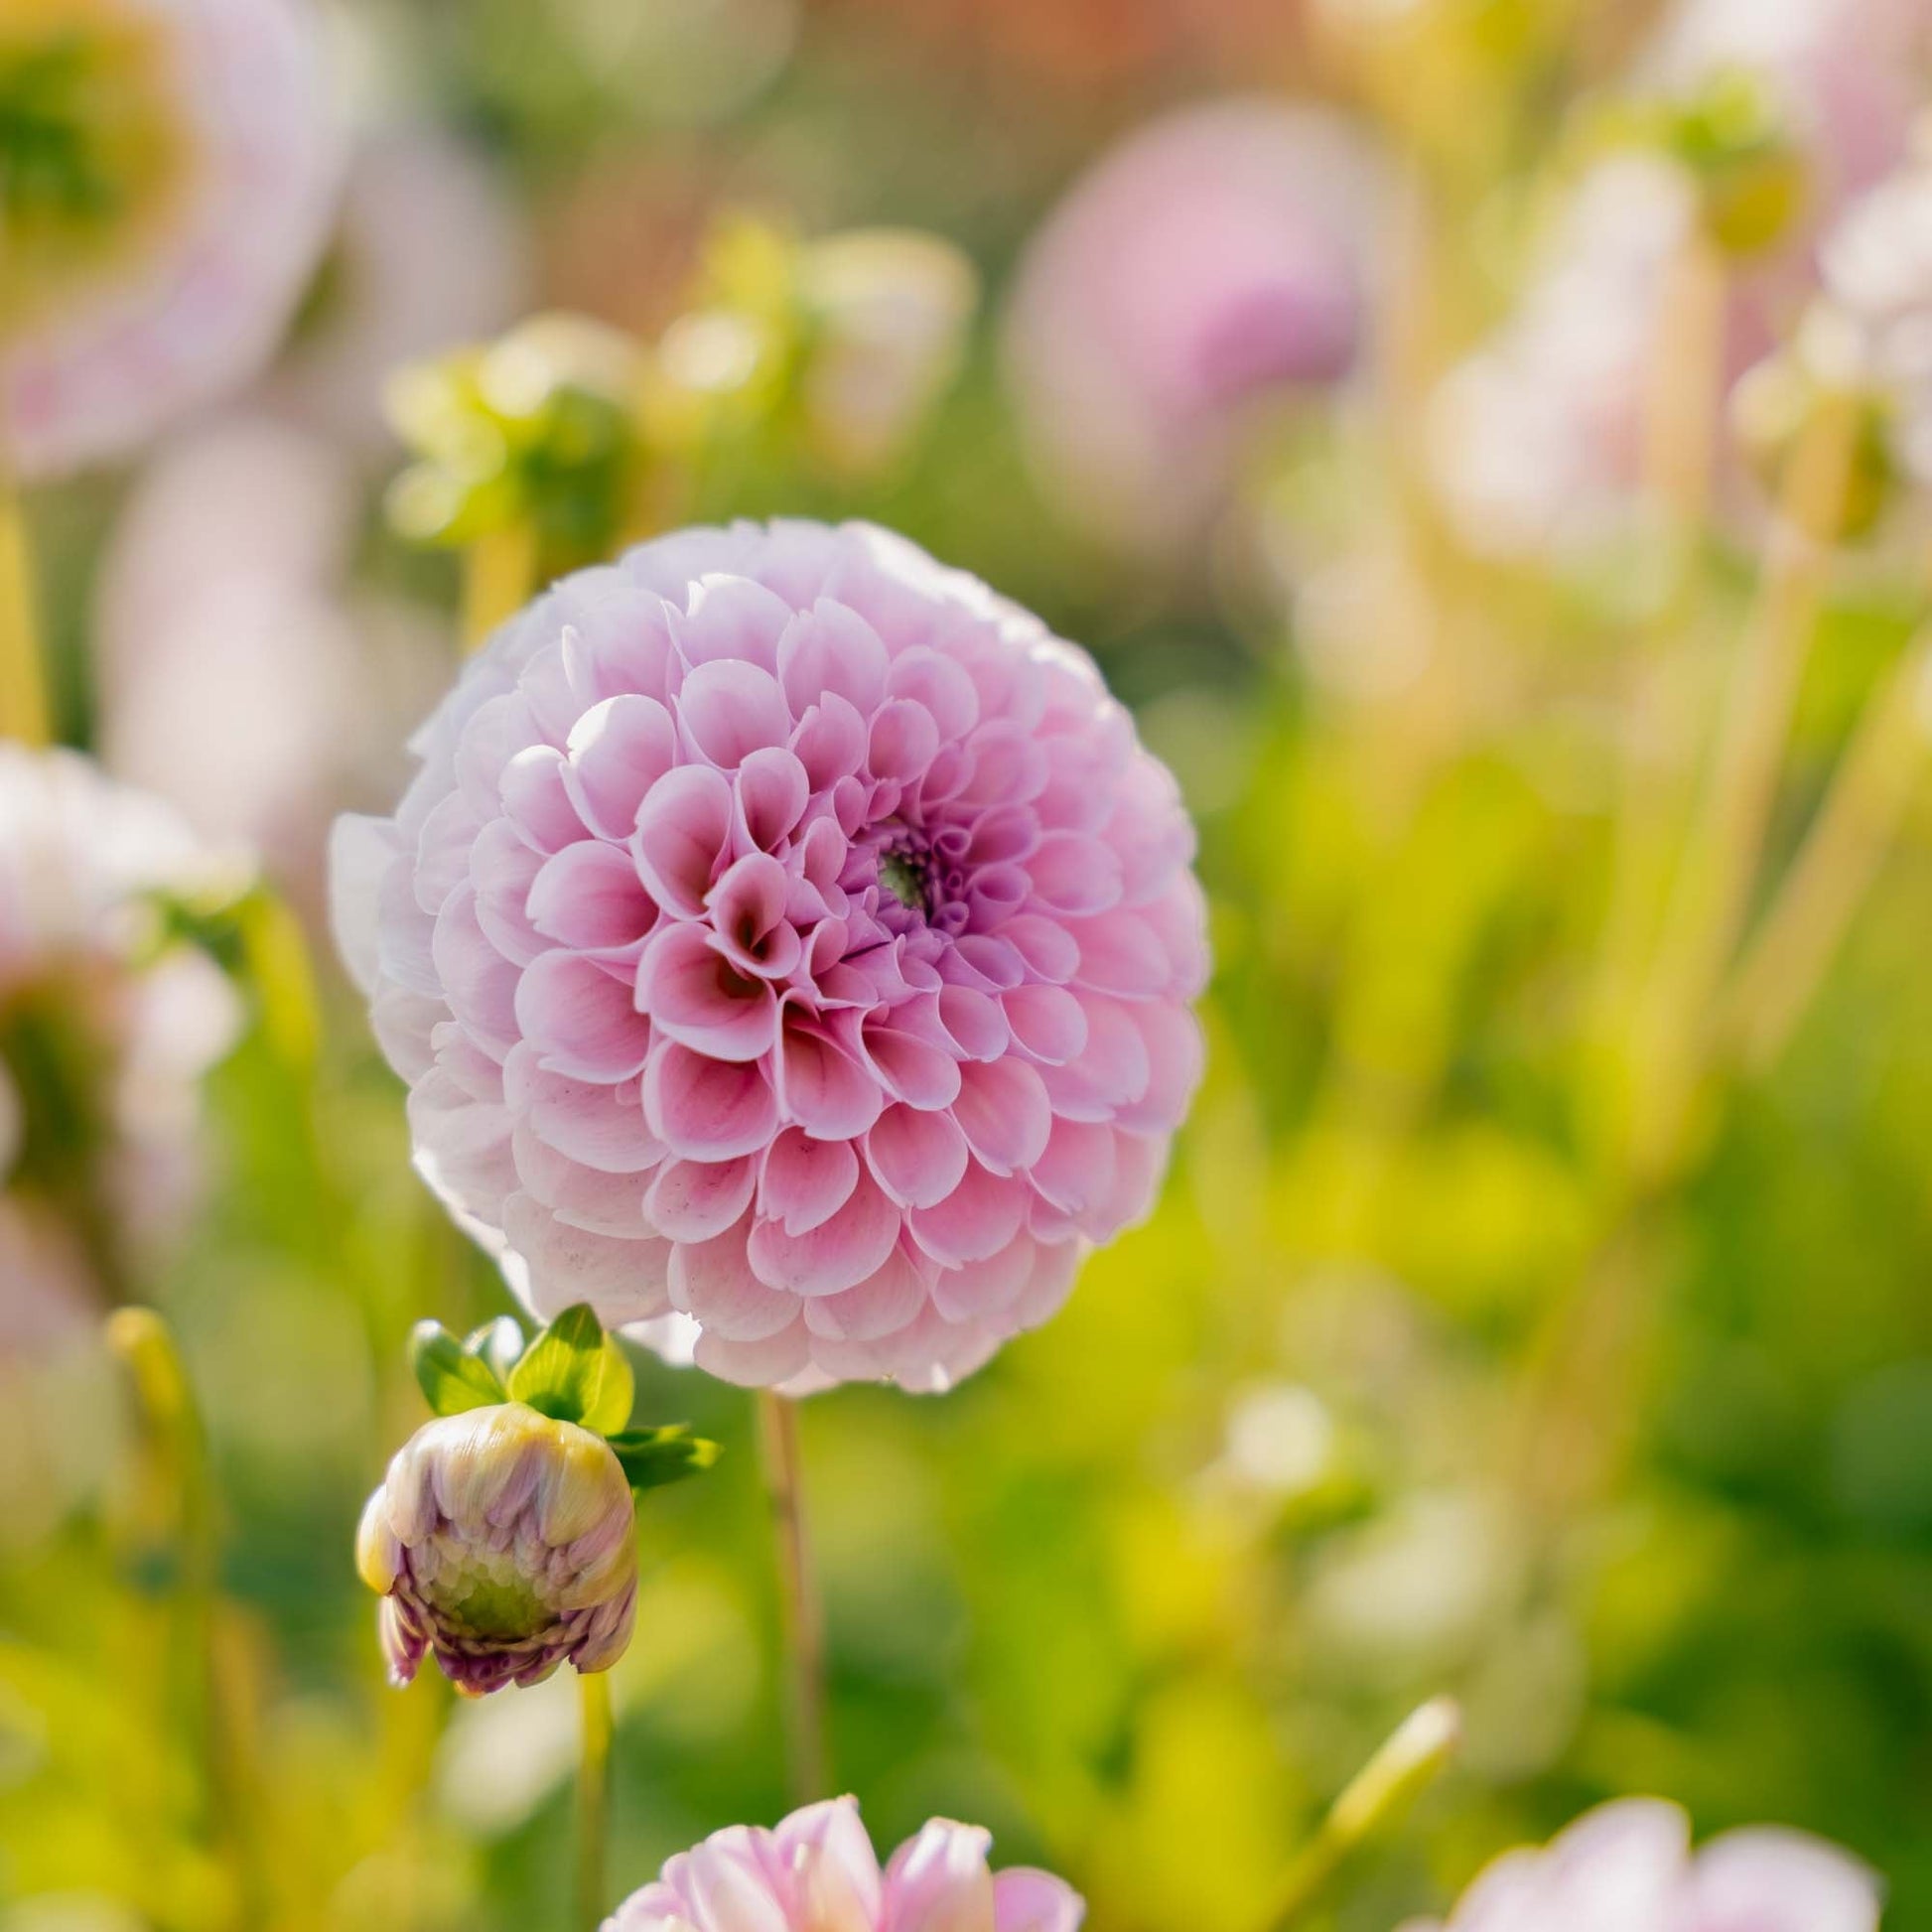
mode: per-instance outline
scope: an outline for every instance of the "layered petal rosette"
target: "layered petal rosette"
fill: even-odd
[[[605,1932],[1079,1932],[1084,1903],[1061,1879],[1041,1870],[1016,1866],[996,1873],[989,1868],[990,1833],[936,1818],[898,1848],[883,1871],[854,1800],[848,1797],[809,1806],[788,1816],[775,1828],[732,1827],[667,1861],[657,1881],[632,1894],[606,1923]]]
[[[1544,1847],[1514,1850],[1496,1861],[1469,1886],[1447,1922],[1415,1921],[1403,1932],[1875,1932],[1880,1916],[1880,1889],[1869,1870],[1838,1848],[1798,1832],[1769,1828],[1734,1830],[1692,1854],[1688,1821],[1676,1806],[1649,1798],[1601,1805]]]
[[[13,472],[32,481],[122,456],[186,413],[249,380],[274,348],[320,257],[333,213],[340,158],[317,18],[307,0],[37,0],[0,9],[0,445]]]
[[[589,1299],[610,1325],[689,1316],[699,1364],[736,1382],[800,1387],[881,1376],[921,1391],[946,1387],[1062,1303],[1083,1252],[1146,1212],[1201,1067],[1201,1036],[1188,1005],[1206,977],[1202,898],[1191,872],[1192,833],[1171,774],[1145,751],[1087,655],[979,584],[878,528],[781,522],[685,532],[565,580],[497,634],[416,739],[424,766],[391,820],[345,820],[335,852],[339,924],[390,1060],[407,1081],[419,1170],[540,1312]]]

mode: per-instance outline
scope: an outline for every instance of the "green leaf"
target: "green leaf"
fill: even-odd
[[[628,1420],[634,1392],[632,1370],[620,1344],[606,1334],[593,1310],[585,1303],[565,1311],[534,1340],[508,1379],[510,1397],[553,1419],[572,1422],[607,1436],[622,1428]]]
[[[489,1363],[467,1351],[440,1323],[427,1319],[416,1324],[410,1336],[409,1353],[411,1367],[434,1414],[446,1417],[483,1406],[502,1403],[510,1399],[500,1379]]]
[[[629,1430],[609,1439],[633,1490],[661,1486],[701,1472],[715,1464],[722,1452],[719,1444],[693,1436],[687,1425],[672,1425],[649,1429]]]
[[[524,1339],[520,1326],[511,1316],[503,1315],[474,1330],[463,1343],[465,1353],[486,1363],[505,1387],[524,1350]]]

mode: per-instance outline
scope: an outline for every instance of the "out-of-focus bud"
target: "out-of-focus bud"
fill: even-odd
[[[632,1629],[636,1586],[631,1485],[615,1449],[594,1432],[513,1401],[475,1408],[427,1423],[400,1450],[364,1510],[357,1536],[357,1568],[365,1583],[382,1596],[380,1630],[393,1682],[406,1685],[429,1653],[460,1692],[474,1696],[544,1680],[565,1660],[584,1673],[608,1669],[623,1653]]]
[[[1874,383],[1856,324],[1832,304],[1816,303],[1788,346],[1752,367],[1739,381],[1730,400],[1731,423],[1740,447],[1769,491],[1780,494],[1788,468],[1806,439],[1849,435],[1852,441],[1842,488],[1835,491],[1837,509],[1825,528],[1813,532],[1823,540],[1840,541],[1866,535],[1883,515],[1904,478],[1896,457],[1893,412],[1881,388]]]
[[[411,541],[454,547],[520,525],[532,531],[545,570],[559,571],[609,554],[624,527],[641,454],[633,422],[644,370],[641,348],[622,333],[582,317],[547,315],[530,320],[485,348],[471,347],[398,371],[386,397],[392,426],[419,459],[392,483],[387,504],[392,525]]]
[[[886,466],[906,447],[926,414],[957,375],[979,294],[978,273],[957,246],[917,230],[872,229],[839,233],[807,245],[800,254],[798,282],[809,334],[800,383],[807,433],[827,459],[842,469],[864,471]]]
[[[1670,105],[1663,122],[1663,146],[1689,173],[1699,188],[1702,218],[1710,237],[1728,254],[1741,257],[1760,255],[1786,240],[1805,213],[1811,195],[1806,159],[1783,101],[1764,75],[1734,68],[1713,75],[1695,93]]]

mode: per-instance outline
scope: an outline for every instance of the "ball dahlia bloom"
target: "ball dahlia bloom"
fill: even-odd
[[[0,1341],[55,1329],[114,1292],[116,1274],[141,1244],[167,1232],[194,1190],[197,1173],[192,1135],[203,1075],[228,1047],[239,1016],[231,987],[207,956],[188,945],[162,943],[157,897],[194,897],[224,881],[224,867],[161,801],[108,780],[84,757],[0,743],[0,1277],[6,1284]]]
[[[1760,1827],[1727,1833],[1692,1854],[1688,1820],[1676,1806],[1648,1798],[1605,1804],[1571,1826],[1546,1847],[1513,1851],[1496,1861],[1470,1885],[1447,1921],[1415,1921],[1404,1932],[1876,1932],[1882,1901],[1870,1870],[1834,1846],[1796,1832]]]
[[[0,14],[0,440],[12,471],[31,482],[122,456],[189,411],[244,383],[270,355],[318,260],[331,218],[339,158],[317,23],[306,0],[41,0]]]
[[[380,1595],[379,1630],[393,1683],[406,1686],[429,1653],[458,1690],[472,1697],[544,1680],[566,1661],[584,1673],[609,1669],[629,1644],[635,1605],[634,1503],[624,1472],[606,1441],[590,1431],[511,1402],[432,1420],[398,1451],[366,1505],[357,1532],[356,1561],[363,1582]]]
[[[699,1364],[732,1381],[802,1388],[862,1377],[943,1389],[1062,1303],[1084,1248],[1146,1212],[1201,1067],[1201,1036],[1188,1005],[1206,976],[1203,909],[1179,793],[1085,655],[977,582],[878,528],[779,522],[686,531],[560,582],[476,656],[414,743],[424,765],[392,819],[344,821],[334,866],[339,929],[391,1062],[408,1082],[418,1169],[540,1314],[589,1299],[609,1327],[688,1316]]]
[[[1367,139],[1336,113],[1236,98],[1180,110],[1136,133],[1077,183],[1031,243],[1019,272],[1005,330],[1006,363],[1035,471],[1057,504],[1095,535],[1126,550],[1178,551],[1194,540],[1225,496],[1254,405],[1291,388],[1332,385],[1354,365],[1369,327],[1382,183]]]
[[[1079,1932],[1085,1904],[1063,1881],[1041,1870],[1015,1866],[995,1873],[987,1865],[991,1839],[985,1830],[935,1818],[897,1849],[883,1871],[854,1800],[848,1796],[798,1810],[773,1829],[732,1826],[666,1862],[658,1880],[635,1893],[606,1922],[605,1932]]]

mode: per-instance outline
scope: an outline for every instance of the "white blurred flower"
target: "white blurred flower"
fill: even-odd
[[[319,34],[308,0],[38,0],[0,10],[0,105],[16,97],[21,110],[0,118],[0,245],[9,267],[0,302],[0,432],[13,470],[30,481],[120,458],[184,415],[250,380],[272,352],[319,258],[333,210],[340,159]],[[34,139],[36,168],[9,164],[7,141]]]

